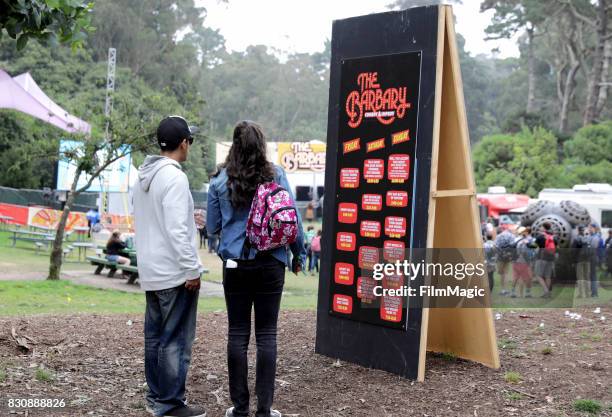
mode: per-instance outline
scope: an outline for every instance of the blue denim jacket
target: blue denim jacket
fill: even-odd
[[[246,236],[246,225],[249,213],[251,207],[236,208],[232,206],[227,185],[228,176],[224,168],[219,174],[210,181],[208,193],[207,222],[208,235],[220,233],[220,242],[218,248],[218,254],[223,260],[232,259],[241,259],[242,251]],[[304,265],[306,255],[301,217],[298,212],[298,233],[297,240],[289,246],[294,256],[300,256]],[[285,173],[282,168],[275,166],[275,179],[277,183],[288,191],[294,200],[293,195]],[[289,266],[287,247],[272,250],[272,256]],[[258,250],[251,248],[247,259],[254,259]]]

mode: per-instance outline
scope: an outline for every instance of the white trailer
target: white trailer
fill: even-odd
[[[608,229],[612,228],[612,185],[592,183],[592,184],[575,185],[572,189],[544,189],[539,194],[538,199],[556,202],[567,200],[573,201],[585,207],[588,211],[592,220],[600,226],[606,234]]]

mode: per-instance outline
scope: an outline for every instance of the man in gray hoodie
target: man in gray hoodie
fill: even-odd
[[[137,184],[134,188],[134,203],[135,235],[140,285],[146,292],[145,335],[145,374],[148,387],[147,399],[147,410],[155,416],[182,417],[204,417],[207,413],[202,409],[186,405],[185,384],[191,357],[191,350],[195,335],[198,294],[200,286],[200,276],[203,269],[199,258],[196,240],[197,232],[194,217],[194,208],[187,177],[182,171],[180,163],[186,161],[192,141],[192,130],[181,116],[171,116],[162,120],[157,130],[157,138],[161,151],[160,156],[147,156],[139,171]]]

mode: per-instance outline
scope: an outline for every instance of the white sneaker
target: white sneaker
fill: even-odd
[[[270,412],[270,416],[273,417],[282,417],[282,414],[277,410],[271,409]]]
[[[231,407],[226,410],[225,417],[233,417],[233,413],[234,407]]]

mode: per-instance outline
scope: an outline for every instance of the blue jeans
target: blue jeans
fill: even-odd
[[[318,274],[319,272],[319,264],[320,252],[314,252],[313,250],[312,255],[311,262],[310,266],[309,271],[312,271],[314,268]]]
[[[258,403],[256,417],[269,417],[274,395],[277,351],[277,323],[285,275],[285,265],[272,256],[268,255],[247,261],[238,261],[238,268],[224,268],[223,272],[224,290],[228,314],[228,366],[230,398],[234,406],[234,417],[249,416],[248,362],[247,355],[251,329],[251,316],[253,308],[255,313],[255,331],[257,352],[255,389]]]
[[[154,412],[156,416],[160,416],[173,409],[185,405],[185,383],[191,359],[192,346],[195,336],[198,292],[190,291],[182,285],[177,287],[163,290],[146,292],[145,335],[145,373],[148,389],[146,400],[148,405]]]

